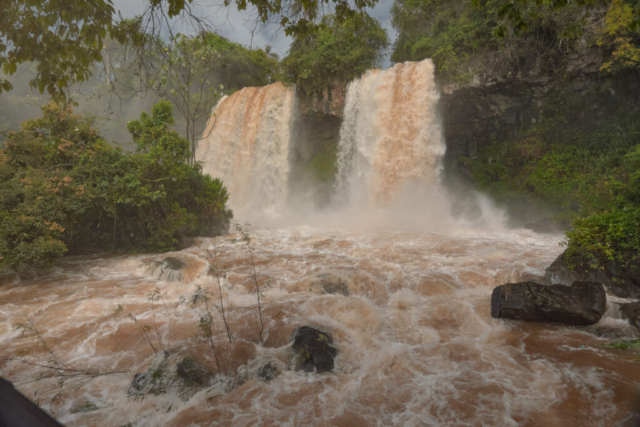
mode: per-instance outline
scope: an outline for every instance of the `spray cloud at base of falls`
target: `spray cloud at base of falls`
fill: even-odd
[[[247,87],[220,101],[216,107],[196,151],[196,160],[203,162],[203,172],[223,180],[230,193],[230,205],[234,210],[247,211],[278,206],[283,203],[286,197],[287,180],[289,172],[289,154],[290,132],[294,108],[295,90],[280,83],[275,83],[264,87]]]

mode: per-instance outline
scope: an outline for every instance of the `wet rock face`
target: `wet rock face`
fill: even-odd
[[[640,300],[639,302],[620,304],[619,307],[621,317],[629,321],[630,324],[640,329]]]
[[[149,265],[148,270],[153,276],[158,278],[158,279],[170,282],[183,282],[183,275],[182,271],[187,265],[180,259],[172,257],[167,257],[161,262],[153,262]]]
[[[546,279],[548,283],[555,283],[567,285],[577,281],[589,281],[602,283],[608,291],[619,297],[628,298],[640,298],[640,270],[635,267],[624,267],[613,261],[609,261],[604,265],[604,269],[595,269],[588,266],[582,266],[571,269],[567,266],[563,253],[546,269]]]
[[[606,311],[606,294],[601,284],[592,282],[576,282],[569,286],[555,284],[548,286],[530,282],[520,282],[522,283],[506,284],[494,288],[491,300],[491,313],[492,317],[518,320],[544,322],[555,322],[573,325],[589,325],[597,323]]]
[[[209,386],[214,383],[215,376],[191,357],[174,354],[163,351],[155,355],[146,371],[135,375],[129,387],[127,394],[134,398],[142,398],[149,395],[158,395],[176,391],[182,400],[187,400],[201,388]]]
[[[332,370],[334,366],[334,360],[338,352],[336,348],[332,346],[333,342],[331,336],[327,333],[311,327],[305,326],[295,329],[292,335],[295,369],[307,372],[315,372],[319,373]]]

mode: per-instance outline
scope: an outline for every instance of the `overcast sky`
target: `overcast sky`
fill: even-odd
[[[198,15],[208,18],[216,28],[219,34],[230,40],[244,45],[248,47],[261,48],[271,45],[273,50],[282,57],[286,56],[292,39],[286,36],[283,31],[276,31],[272,28],[268,29],[257,28],[251,35],[254,28],[251,11],[238,11],[234,4],[228,7],[221,6],[221,0],[194,0],[194,10]],[[391,26],[390,10],[394,0],[380,0],[375,8],[367,10],[371,16],[379,20],[382,26],[387,30],[391,43],[395,40],[396,32]],[[122,13],[123,17],[128,18],[142,13],[145,5],[145,0],[113,0],[116,10]],[[385,68],[389,66],[387,59]],[[180,28],[180,23],[175,24]],[[186,27],[183,31],[187,32]]]

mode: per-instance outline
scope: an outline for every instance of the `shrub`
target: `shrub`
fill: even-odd
[[[151,115],[143,113],[140,120],[132,121],[128,127],[137,146],[135,152],[125,152],[105,142],[92,126],[92,119],[74,115],[70,108],[62,108],[52,103],[43,108],[43,117],[25,122],[20,132],[11,133],[0,154],[0,271],[31,265],[46,267],[65,253],[82,254],[104,251],[165,251],[177,248],[181,236],[214,234],[220,227],[227,228],[232,214],[226,206],[228,194],[221,181],[202,174],[200,166],[188,166],[189,144],[174,131],[171,104],[165,101],[154,106]]]

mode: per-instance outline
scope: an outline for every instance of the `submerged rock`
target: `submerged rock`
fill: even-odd
[[[332,370],[334,366],[334,360],[338,352],[336,348],[332,346],[333,342],[332,337],[327,333],[308,326],[298,327],[293,333],[292,336],[294,355],[295,369],[307,372],[324,372]]]
[[[614,261],[609,261],[605,264],[603,269],[593,268],[586,265],[577,266],[573,269],[569,268],[565,260],[564,251],[546,270],[546,279],[548,283],[552,283],[568,285],[576,281],[584,281],[595,282],[603,284],[607,290],[617,296],[625,298],[636,298],[640,297],[640,270],[636,267],[624,267]]]
[[[345,274],[335,271],[324,271],[315,275],[315,277],[309,285],[310,289],[318,288],[327,294],[340,294],[345,296],[349,296],[349,284],[354,281]]]
[[[182,271],[186,267],[186,263],[179,259],[174,257],[167,257],[161,262],[153,262],[149,265],[148,270],[153,276],[161,280],[172,282],[182,282],[184,277]]]
[[[171,354],[164,351],[156,354],[146,371],[135,375],[129,387],[127,394],[134,398],[143,398],[148,395],[155,395],[164,394],[170,391],[177,392],[182,400],[187,400],[200,389],[212,385],[215,381],[215,376],[191,357],[178,354]]]
[[[275,364],[270,362],[268,362],[260,367],[258,371],[258,377],[266,381],[268,381],[274,378],[279,374],[279,370]]]
[[[619,307],[620,313],[622,318],[628,320],[631,325],[636,327],[640,329],[640,301],[638,302],[620,304]]]
[[[494,288],[491,300],[491,317],[528,321],[549,322],[556,322],[574,325],[588,325],[597,323],[606,311],[606,295],[603,288],[599,283],[589,282],[575,282],[571,286],[559,285],[543,285],[532,282],[523,282],[519,283],[507,284]]]
[[[205,386],[211,383],[215,376],[191,357],[185,357],[176,364],[176,375],[186,383],[192,384],[196,384],[201,386]]]

